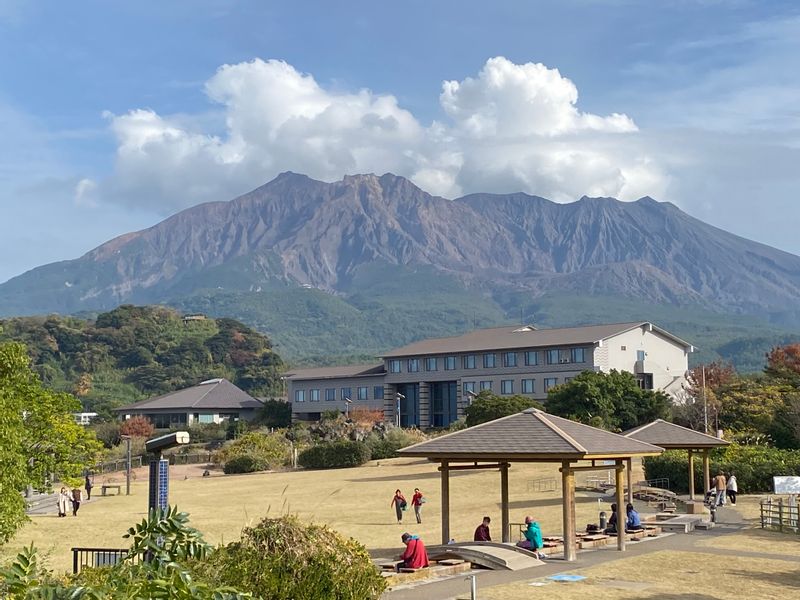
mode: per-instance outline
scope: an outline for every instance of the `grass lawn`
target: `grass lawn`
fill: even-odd
[[[649,554],[612,561],[593,568],[571,570],[567,573],[585,576],[585,580],[577,582],[552,582],[544,578],[481,589],[480,597],[489,600],[515,600],[519,598],[540,598],[550,600],[648,600],[739,600],[745,598],[757,598],[761,600],[782,600],[800,596],[800,573],[793,562],[718,555],[692,552],[658,551]]]
[[[415,459],[391,459],[371,462],[360,468],[320,471],[304,471],[198,478],[198,471],[172,467],[170,501],[191,515],[191,524],[203,532],[211,543],[228,542],[238,538],[242,528],[268,515],[295,514],[304,520],[328,524],[342,533],[354,537],[370,549],[396,553],[401,547],[400,534],[408,529],[430,543],[440,542],[440,491],[438,465]],[[71,568],[71,546],[125,548],[128,544],[121,537],[128,527],[146,515],[147,501],[147,480],[141,476],[133,485],[131,496],[101,497],[83,504],[77,517],[35,516],[1,552],[4,558],[32,542],[48,555],[48,567],[60,572]],[[561,535],[560,476],[557,465],[513,464],[510,471],[511,522],[522,522],[527,513],[541,522],[545,534]],[[492,517],[492,536],[500,539],[500,477],[497,471],[474,471],[451,474],[451,536],[458,540],[471,540],[474,530],[485,514]],[[410,506],[402,525],[398,525],[390,503],[395,489],[399,487],[410,501],[414,487],[419,487],[428,500],[423,509],[423,525],[417,525]],[[599,505],[596,497],[579,493],[577,499],[577,522],[579,527],[597,520]],[[529,482],[541,478],[555,478],[559,490],[547,492],[529,492]],[[608,504],[604,502],[601,509],[608,510]]]

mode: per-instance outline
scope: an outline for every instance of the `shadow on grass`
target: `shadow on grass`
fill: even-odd
[[[660,593],[642,598],[639,600],[719,600],[719,596],[713,596],[705,594],[700,594],[688,592],[686,593],[666,593],[668,594]]]
[[[527,508],[545,507],[552,506],[561,506],[562,502],[562,496],[558,495],[553,497],[533,500],[515,501],[509,503],[509,508],[512,510],[519,510]],[[576,504],[597,504],[597,498],[577,496],[575,497]],[[610,515],[610,508],[605,509]],[[497,502],[497,507],[500,508],[501,504]]]
[[[737,576],[751,580],[757,579],[767,583],[778,585],[782,587],[796,589],[800,590],[800,572],[796,571],[790,571],[775,573],[765,573],[754,571],[729,571],[728,575]],[[796,597],[793,593],[792,597]]]
[[[408,481],[412,483],[419,480],[427,480],[434,479],[438,481],[441,475],[437,472],[431,472],[429,473],[413,474],[412,476],[404,475],[390,475],[375,477],[361,477],[349,479],[348,482],[377,482],[396,481],[400,483]],[[458,471],[450,473],[450,478],[471,475],[469,471]],[[409,482],[407,486],[412,485]],[[499,483],[498,485],[498,494],[499,492]]]

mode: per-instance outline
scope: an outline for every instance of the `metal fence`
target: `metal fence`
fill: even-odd
[[[538,479],[528,480],[527,485],[527,492],[542,492],[557,491],[558,486],[556,478],[540,478]]]
[[[172,454],[167,456],[171,465],[178,465],[201,464],[213,462],[213,453],[209,452],[200,452],[202,453]],[[94,467],[94,474],[105,474],[120,471],[125,471],[127,468],[127,460],[123,458],[99,464]],[[142,455],[131,457],[131,468],[134,469],[142,466],[147,463],[149,457]]]
[[[799,524],[800,516],[797,501],[794,499],[785,500],[781,498],[774,499],[770,497],[761,501],[760,506],[761,527],[765,529],[771,529],[781,531],[800,533],[800,528]]]
[[[84,547],[73,547],[71,549],[73,556],[73,574],[78,574],[83,568],[90,567],[98,567],[115,565],[122,561],[128,554],[129,549],[94,548]]]

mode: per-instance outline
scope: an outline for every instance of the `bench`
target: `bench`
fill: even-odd
[[[112,489],[116,489],[116,495],[121,495],[121,485],[113,484],[103,484],[101,487],[101,495],[106,496],[108,491]]]

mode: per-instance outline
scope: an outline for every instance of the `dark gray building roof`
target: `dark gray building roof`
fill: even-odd
[[[400,451],[401,455],[426,457],[430,459],[475,460],[550,461],[565,459],[618,458],[645,455],[656,455],[662,452],[662,448],[630,438],[549,414],[537,409],[528,409],[523,412],[495,420],[408,447]]]
[[[375,365],[357,365],[300,369],[293,370],[284,374],[284,378],[294,380],[319,379],[353,377],[364,377],[385,375],[385,371],[383,363]]]
[[[691,345],[666,331],[644,321],[626,323],[547,329],[537,329],[532,326],[510,326],[476,330],[460,336],[422,340],[388,352],[382,356],[386,358],[460,352],[475,352],[495,350],[546,347],[570,345],[592,344],[639,327],[648,327],[687,349],[692,349]]]
[[[727,445],[731,442],[672,423],[659,419],[650,423],[623,433],[624,436],[668,449],[682,449],[713,448]]]
[[[117,412],[144,412],[156,410],[206,410],[217,409],[225,411],[233,411],[259,408],[264,404],[260,401],[254,398],[227,380],[223,379],[212,379],[195,386],[166,394],[116,409]]]

